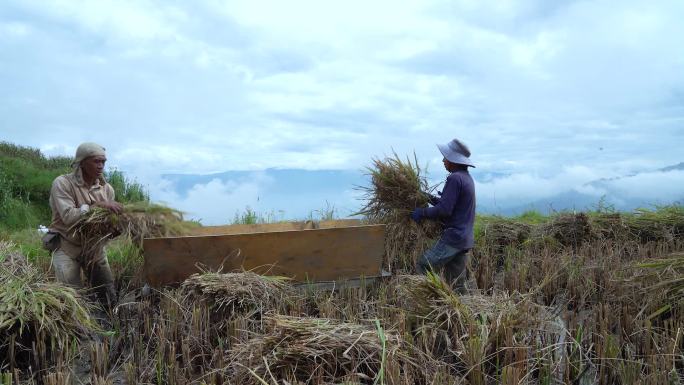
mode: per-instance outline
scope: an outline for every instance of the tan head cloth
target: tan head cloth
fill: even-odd
[[[90,142],[86,142],[79,145],[77,149],[75,157],[71,165],[72,168],[79,168],[80,162],[89,157],[94,156],[106,156],[105,148],[100,145],[96,143]]]

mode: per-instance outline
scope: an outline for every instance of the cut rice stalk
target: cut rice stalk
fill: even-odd
[[[365,215],[371,222],[387,224],[385,248],[386,249],[385,262],[386,269],[393,271],[412,271],[416,261],[440,234],[442,230],[442,224],[427,219],[418,225],[408,217],[414,208],[427,207],[429,199],[425,193],[434,190],[428,184],[415,156],[413,162],[408,157],[405,162],[395,152],[392,157],[388,157],[384,159],[373,159],[373,164],[367,170],[371,180],[371,186],[359,188],[364,193],[365,205],[358,214]]]

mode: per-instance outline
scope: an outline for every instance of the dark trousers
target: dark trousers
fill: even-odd
[[[443,275],[449,284],[456,290],[461,293],[465,291],[465,284],[467,272],[466,266],[468,259],[468,249],[464,250],[460,250],[445,243],[440,239],[433,247],[429,249],[421,256],[417,262],[416,269],[419,274],[424,274],[429,270]]]

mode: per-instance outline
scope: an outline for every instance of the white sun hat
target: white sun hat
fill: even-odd
[[[471,160],[469,158],[471,154],[469,149],[464,143],[457,139],[453,139],[453,140],[446,144],[437,144],[438,149],[446,159],[452,163],[466,165],[471,167],[475,167]]]

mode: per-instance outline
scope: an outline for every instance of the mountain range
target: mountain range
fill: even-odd
[[[363,204],[363,198],[358,186],[369,186],[369,176],[358,170],[313,170],[291,169],[267,169],[260,171],[228,171],[209,175],[187,174],[166,174],[161,176],[179,202],[167,202],[173,206],[183,206],[182,201],[187,199],[186,206],[193,202],[192,210],[201,211],[195,214],[206,219],[212,216],[202,211],[193,195],[209,185],[221,185],[214,194],[226,194],[233,191],[245,193],[231,195],[230,208],[236,212],[236,207],[246,207],[263,212],[279,212],[283,219],[299,219],[304,218],[321,209],[334,207],[338,216],[345,217],[357,212]],[[632,210],[639,207],[646,207],[684,201],[684,162],[654,170],[644,170],[617,177],[598,179],[568,187],[561,191],[537,199],[515,198],[494,199],[485,193],[493,191],[499,196],[506,196],[505,191],[497,191],[497,183],[517,175],[503,172],[487,172],[475,169],[471,172],[478,187],[478,212],[505,215],[516,215],[531,209],[545,214],[557,211],[597,209],[599,205],[620,210]],[[535,188],[534,179],[526,187],[532,192]],[[227,220],[215,219],[222,222]]]

